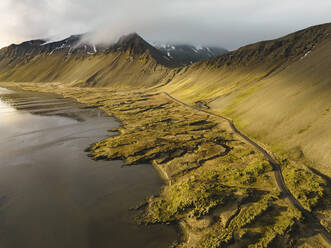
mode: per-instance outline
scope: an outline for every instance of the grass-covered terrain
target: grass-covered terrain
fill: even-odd
[[[166,78],[164,82],[171,78],[170,82],[163,86],[162,90],[191,105],[203,102],[208,105],[211,111],[227,116],[234,120],[237,126],[251,137],[267,145],[269,150],[275,153],[286,153],[286,157],[290,158],[292,149],[301,149],[300,164],[306,164],[306,160],[310,162],[309,166],[330,177],[331,173],[330,161],[331,157],[331,132],[329,132],[331,120],[331,86],[330,82],[331,74],[331,24],[327,23],[302,30],[274,40],[260,42],[246,46],[222,56],[199,62],[183,69],[177,73]]]
[[[108,88],[85,88],[69,87],[62,84],[18,84],[25,89],[57,93],[74,99],[91,106],[98,106],[121,121],[122,125],[118,130],[119,136],[108,138],[90,146],[87,150],[92,159],[123,159],[127,165],[151,161],[167,183],[162,189],[159,195],[151,196],[139,211],[139,222],[143,224],[164,223],[177,223],[183,228],[185,238],[172,246],[179,247],[317,247],[323,247],[321,238],[311,230],[298,210],[292,207],[290,203],[279,193],[271,166],[259,152],[255,150],[232,131],[226,122],[200,111],[179,104],[164,94],[156,92],[115,91]],[[302,204],[309,210],[319,205],[322,196],[326,193],[327,181],[320,176],[305,168],[298,169],[287,161],[285,157],[280,157],[284,168],[284,175],[287,186]],[[320,207],[321,214],[325,213],[325,207]],[[11,83],[3,86],[15,85]]]

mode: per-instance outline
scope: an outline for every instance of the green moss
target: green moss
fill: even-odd
[[[218,247],[226,247],[229,242],[233,239],[234,232],[239,229],[244,227],[253,222],[254,220],[268,209],[274,201],[278,199],[278,193],[274,192],[266,195],[259,201],[252,204],[248,207],[242,210],[237,217],[234,218],[227,228],[223,228],[219,225],[216,225],[211,232],[204,237],[200,242],[199,247],[209,248]]]
[[[149,222],[167,222],[181,219],[188,216],[198,218],[209,213],[214,208],[223,204],[233,196],[234,189],[223,185],[218,181],[216,179],[208,181],[194,178],[189,178],[171,185],[163,195],[157,198],[152,198],[149,206],[147,212],[146,220]]]
[[[321,177],[313,172],[307,167],[304,165],[308,164],[300,147],[296,146],[286,152],[283,145],[279,144],[272,147],[272,150],[277,153],[277,157],[281,164],[282,168],[282,172],[286,185],[294,196],[307,210],[312,211],[319,203],[323,199],[327,184],[325,180]]]
[[[292,232],[291,231],[292,227],[296,224],[295,223],[302,219],[302,215],[300,211],[299,211],[295,208],[291,206],[292,207],[288,207],[286,211],[282,212],[280,216],[277,216],[274,224],[269,226],[264,227],[264,232],[261,238],[255,243],[248,246],[250,248],[270,247],[270,244],[274,241],[277,236],[282,236],[286,233]]]
[[[322,178],[312,172],[308,169],[303,169],[287,166],[289,167],[284,168],[283,172],[285,179],[287,185],[291,191],[294,195],[306,209],[311,210],[318,204],[319,200],[323,198],[324,194],[324,188],[326,185]]]

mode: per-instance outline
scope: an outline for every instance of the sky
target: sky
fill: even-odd
[[[244,45],[257,41],[276,38],[306,27],[323,23],[331,22],[331,0],[276,0],[142,0],[0,0],[0,47],[33,39],[46,38],[53,40],[58,40],[74,34],[79,34],[89,32],[88,38],[97,43],[106,43],[116,40],[120,36],[127,33],[136,32],[149,42],[164,42],[187,43],[195,45],[210,45],[223,47],[232,50]]]

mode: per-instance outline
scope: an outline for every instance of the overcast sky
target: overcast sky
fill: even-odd
[[[149,41],[170,42],[187,42],[196,45],[215,45],[224,47],[232,50],[246,44],[262,40],[275,38],[306,27],[331,21],[331,0],[217,0],[0,0],[0,47],[32,39],[52,37],[54,39],[62,38],[72,34],[77,34],[97,30],[94,39],[103,41],[116,39],[119,35],[135,31]]]

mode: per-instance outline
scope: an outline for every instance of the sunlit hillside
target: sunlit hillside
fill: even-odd
[[[331,176],[330,164],[331,156],[331,133],[327,131],[330,127],[331,117],[331,24],[324,24],[303,30],[272,41],[265,41],[243,47],[231,53],[184,68],[162,89],[190,104],[207,105],[214,111],[234,119],[241,129],[269,146],[272,151],[280,153],[286,151],[288,155],[294,159],[306,158],[314,164],[306,163]]]

